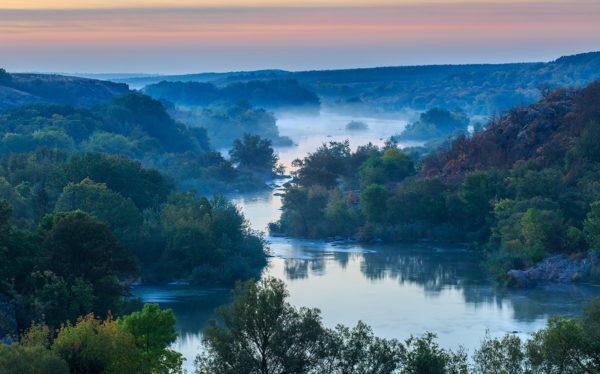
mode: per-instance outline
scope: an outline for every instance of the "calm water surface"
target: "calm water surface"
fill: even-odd
[[[478,255],[462,248],[425,244],[396,245],[392,246],[376,245],[335,244],[317,241],[267,237],[272,256],[263,274],[281,279],[289,286],[291,304],[320,308],[326,324],[332,326],[338,323],[353,325],[361,319],[369,324],[379,336],[401,339],[428,331],[436,332],[442,345],[448,348],[456,348],[461,345],[471,351],[478,345],[487,330],[491,335],[501,335],[510,331],[525,335],[543,326],[550,315],[572,315],[577,314],[581,305],[589,297],[600,294],[600,288],[586,285],[549,285],[529,290],[507,290],[496,287],[480,269]],[[192,369],[194,357],[201,349],[201,331],[207,320],[214,317],[215,308],[230,301],[229,291],[224,289],[195,289],[179,286],[141,287],[133,291],[146,302],[156,302],[173,310],[176,315],[180,336],[173,347],[185,355],[187,368]],[[369,124],[369,131],[349,134],[343,127],[352,117],[326,115],[310,118],[290,117],[279,121],[281,133],[290,136],[299,146],[279,150],[281,161],[288,165],[295,158],[313,151],[324,141],[349,139],[353,147],[370,142],[380,144],[389,136],[399,132],[405,125],[404,121],[362,119]],[[264,231],[268,223],[278,219],[281,205],[280,189],[231,197],[240,207],[254,229]]]

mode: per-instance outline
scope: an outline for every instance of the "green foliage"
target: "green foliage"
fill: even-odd
[[[413,174],[414,174],[414,166],[411,160],[403,152],[396,148],[389,148],[384,150],[383,155],[373,155],[361,165],[358,171],[358,179],[362,187],[366,187],[372,184],[379,184],[383,185],[389,183],[396,183]]]
[[[140,152],[137,142],[130,139],[122,135],[106,132],[96,131],[82,144],[82,148],[85,152],[96,153],[104,153],[122,155],[136,158]]]
[[[117,321],[119,326],[134,337],[136,346],[141,353],[142,357],[142,373],[180,373],[182,362],[181,354],[168,348],[170,344],[174,342],[177,336],[175,329],[175,317],[171,309],[161,310],[157,304],[145,304],[142,311],[132,313]]]
[[[123,196],[132,200],[139,209],[143,209],[156,206],[163,202],[173,189],[173,183],[157,170],[142,167],[141,163],[133,161],[121,156],[100,154],[82,154],[71,157],[64,167],[68,180],[77,184],[87,177],[95,182],[104,184],[111,190],[117,192]]]
[[[81,211],[72,212],[56,214],[46,217],[40,226],[40,234],[47,261],[46,268],[65,280],[69,284],[78,286],[70,292],[79,293],[93,289],[93,311],[100,315],[104,315],[111,310],[118,311],[122,296],[125,290],[119,283],[118,277],[134,275],[136,268],[135,259],[132,253],[122,246],[105,225]]]
[[[235,104],[213,105],[207,108],[198,108],[187,110],[183,109],[179,109],[172,114],[176,117],[193,128],[204,129],[215,147],[230,147],[234,140],[240,138],[246,133],[259,136],[267,139],[279,146],[287,146],[292,145],[292,141],[286,137],[280,136],[276,121],[274,114],[263,109],[255,108],[251,107],[248,102],[240,101]]]
[[[493,118],[486,127],[470,136],[463,136],[416,163],[420,171],[415,175],[413,160],[390,140],[383,149],[369,145],[351,152],[347,143],[327,143],[303,159],[295,161],[294,179],[286,189],[280,221],[269,226],[273,233],[319,238],[350,237],[363,241],[410,241],[422,239],[468,243],[485,251],[487,265],[500,279],[506,279],[506,270],[527,268],[551,254],[583,253],[589,249],[600,251],[600,223],[600,209],[595,202],[600,200],[600,166],[596,152],[600,113],[595,109],[600,101],[600,85],[594,83],[584,88],[575,90],[557,90],[531,106],[518,108],[501,117]],[[423,112],[422,122],[449,122],[467,124],[446,111]],[[571,109],[565,113],[566,102]],[[590,280],[592,273],[584,275]]]
[[[220,321],[211,321],[205,331],[204,340],[207,352],[196,359],[197,373],[217,372],[222,373],[327,373],[342,374],[347,373],[406,374],[448,373],[467,374],[466,354],[447,351],[437,345],[434,334],[427,334],[422,337],[408,339],[404,344],[394,339],[383,339],[375,336],[370,327],[360,321],[354,329],[339,325],[331,330],[322,325],[319,310],[293,307],[287,301],[288,294],[282,282],[273,278],[266,278],[257,283],[251,281],[244,284],[239,284],[234,293],[236,297],[232,303],[218,310]]]
[[[456,353],[442,349],[435,340],[435,334],[427,333],[424,336],[416,338],[412,337],[405,341],[405,348],[402,373],[411,374],[444,374],[448,373],[457,374],[467,374],[467,358],[465,354],[461,352]]]
[[[597,122],[592,122],[586,126],[579,139],[576,148],[576,152],[579,156],[587,159],[592,162],[600,162],[600,145],[598,141],[600,137],[600,124]]]
[[[0,345],[0,370],[4,373],[26,374],[101,373],[146,373],[151,374],[166,373],[182,373],[182,359],[180,354],[168,349],[168,345],[175,340],[175,318],[170,310],[162,310],[156,305],[145,305],[143,310],[123,317],[118,321],[114,321],[110,315],[104,320],[96,318],[91,314],[79,317],[74,324],[68,322],[60,327],[55,334],[45,325],[35,323],[21,335],[20,341],[9,346]]]
[[[7,374],[37,374],[41,373],[48,374],[70,374],[69,368],[65,360],[57,356],[44,347],[38,346],[29,347],[14,344],[9,346],[0,343],[0,372]]]
[[[192,193],[181,193],[172,196],[163,207],[160,219],[166,242],[158,274],[163,279],[176,279],[188,276],[192,273],[192,280],[197,283],[215,283],[232,284],[237,280],[251,277],[265,265],[265,257],[262,240],[250,231],[243,216],[234,205],[221,197],[216,197],[210,201],[205,198],[201,198]]]
[[[283,198],[283,203],[286,208],[283,212],[278,225],[276,226],[271,226],[272,233],[281,232],[295,236],[316,238],[322,237],[324,229],[322,222],[322,218],[328,206],[329,192],[325,189],[319,186],[307,188],[290,186],[287,190]]]
[[[143,168],[140,163],[121,156],[101,154],[84,154],[68,157],[59,152],[43,150],[32,154],[11,155],[0,162],[0,167],[7,177],[0,177],[0,196],[8,200],[0,254],[0,290],[13,298],[18,306],[18,326],[27,326],[32,319],[44,321],[53,327],[91,312],[103,317],[110,311],[117,314],[124,310],[128,302],[123,297],[127,291],[126,280],[136,276],[138,267],[144,269],[140,274],[145,281],[187,280],[203,284],[233,284],[236,280],[258,275],[266,262],[263,240],[250,231],[243,217],[234,206],[220,198],[210,202],[192,194],[173,194],[172,182],[155,170]]]
[[[373,184],[366,188],[360,195],[361,208],[368,220],[375,222],[380,222],[385,219],[386,211],[386,206],[387,200],[390,195],[386,188],[380,185]]]
[[[71,183],[66,186],[56,203],[55,208],[55,212],[67,212],[76,210],[80,210],[89,214],[95,217],[108,225],[112,233],[125,243],[133,243],[137,238],[142,219],[141,214],[131,199],[122,197],[121,195],[108,189],[106,185],[93,182],[93,181],[87,178],[76,184]]]
[[[248,282],[237,286],[235,292],[236,298],[233,303],[219,309],[218,314],[223,324],[211,321],[205,331],[204,339],[208,350],[208,357],[199,357],[198,364],[199,370],[224,373],[268,373],[309,372],[315,360],[319,358],[321,348],[318,340],[326,332],[320,322],[319,311],[312,309],[295,309],[286,300],[288,295],[282,282],[273,278],[268,278],[258,283]]]
[[[592,250],[598,252],[600,251],[600,201],[596,201],[590,205],[590,210],[584,222],[584,230],[587,242]]]
[[[327,356],[319,368],[322,372],[339,373],[396,373],[401,366],[405,350],[401,343],[394,339],[383,339],[375,336],[371,328],[360,320],[353,329],[339,324],[334,329],[329,331]]]
[[[127,374],[137,372],[142,372],[142,357],[136,346],[134,337],[129,333],[119,328],[118,324],[110,318],[103,320],[97,319],[91,314],[79,319],[75,325],[68,324],[60,328],[52,346],[52,351],[67,362],[71,373],[102,373]]]
[[[242,100],[257,106],[267,108],[318,107],[320,103],[319,98],[312,92],[299,84],[296,80],[286,79],[276,79],[272,80],[254,80],[233,83],[222,88],[217,87],[211,83],[195,82],[170,82],[166,81],[146,86],[144,92],[155,98],[164,99],[182,105],[203,106],[217,102],[223,102],[236,103]]]
[[[346,165],[350,161],[351,155],[350,149],[348,141],[342,143],[336,142],[331,142],[328,144],[324,144],[313,153],[311,153],[302,160],[298,159],[294,161],[292,165],[297,169],[293,175],[297,178],[298,184],[305,186],[320,185],[326,188],[332,188],[336,186],[339,178],[346,176],[348,171]]]
[[[441,138],[445,138],[454,135],[463,134],[467,132],[469,124],[469,119],[464,112],[459,111],[451,112],[447,110],[439,108],[433,108],[421,114],[419,120],[406,126],[402,133],[394,138],[396,139],[427,140]]]
[[[495,207],[496,226],[493,230],[493,238],[498,239],[501,250],[519,257],[529,264],[541,260],[547,252],[559,252],[563,247],[562,240],[564,229],[562,216],[555,203],[542,199],[535,199],[520,201],[504,200],[497,203]]]
[[[186,127],[172,119],[160,102],[142,94],[129,94],[117,97],[108,105],[102,108],[99,113],[105,124],[104,127],[108,130],[115,133],[132,136],[130,135],[137,131],[141,131],[155,141],[164,152],[182,152],[194,150],[198,145],[194,143],[194,137],[190,136]]]
[[[233,146],[229,152],[232,161],[238,164],[240,168],[262,171],[271,172],[275,170],[278,159],[272,148],[270,140],[264,139],[257,135],[246,134],[244,134],[242,139],[237,139],[233,142]]]
[[[121,156],[124,161],[128,156],[160,170],[183,184],[193,181],[195,189],[214,191],[220,189],[239,189],[245,182],[250,189],[264,185],[256,182],[251,184],[236,172],[230,162],[211,150],[206,129],[196,126],[192,127],[184,125],[172,119],[161,103],[141,94],[128,94],[114,99],[101,107],[87,109],[45,104],[26,106],[0,113],[0,121],[3,125],[0,135],[0,156],[9,157],[13,154],[35,152],[51,149],[77,157],[88,157],[84,162],[92,162],[89,156],[80,156],[84,152],[99,152]],[[229,110],[226,115],[215,114],[211,120],[216,130],[234,133],[223,145],[230,146],[233,140],[245,132],[258,133],[274,141],[286,141],[279,136],[273,115],[262,110],[255,110],[242,105]],[[109,188],[122,192],[110,184],[92,175],[84,175],[85,167],[72,182],[78,182],[87,176],[98,182],[106,183]],[[229,115],[240,129],[235,129],[223,125],[223,119]],[[116,163],[117,157],[104,162],[103,167],[108,167],[107,163]],[[139,199],[133,199],[138,205],[142,203]],[[241,130],[244,126],[248,127],[246,132]],[[187,164],[183,171],[181,166]]]
[[[523,373],[525,369],[525,357],[524,346],[520,338],[514,335],[507,334],[501,338],[493,338],[486,336],[480,346],[475,352],[473,356],[473,360],[474,366],[472,371],[476,374]]]

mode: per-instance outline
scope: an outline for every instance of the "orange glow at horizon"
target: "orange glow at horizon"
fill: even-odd
[[[13,0],[0,0],[0,55],[5,66],[21,69],[46,69],[48,59],[52,57],[52,67],[75,69],[105,69],[106,63],[118,66],[108,70],[122,70],[121,64],[113,61],[128,61],[126,69],[164,69],[165,64],[184,64],[196,70],[196,64],[208,61],[203,69],[220,70],[247,67],[309,68],[325,66],[355,66],[357,62],[370,65],[400,64],[405,61],[429,62],[464,61],[478,55],[478,61],[485,61],[502,51],[508,56],[519,56],[514,51],[558,50],[563,51],[600,50],[600,0],[583,0],[495,1],[435,0],[420,2],[409,0],[374,0],[383,4],[403,4],[395,6],[283,7],[277,1],[278,6],[258,8],[232,6],[236,4],[274,4],[275,0],[230,1],[218,7],[164,8],[143,8],[166,3],[162,0],[124,0],[119,3],[130,7],[101,9],[7,10],[1,8]],[[297,0],[298,4],[338,4],[341,0]],[[213,0],[184,0],[179,6],[187,5],[210,4]],[[46,6],[68,5],[76,1],[47,1]],[[40,5],[42,1],[25,0],[17,2],[23,6]],[[101,1],[90,0],[76,3],[82,5],[96,4]],[[367,0],[351,0],[354,5],[364,4]],[[189,56],[190,61],[182,60],[180,56]],[[105,0],[104,5],[117,3]],[[285,6],[293,1],[284,1]]]

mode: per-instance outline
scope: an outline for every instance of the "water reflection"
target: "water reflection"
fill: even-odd
[[[370,284],[374,290],[381,284],[387,284],[391,281],[399,288],[418,287],[427,298],[442,297],[450,290],[457,292],[462,296],[462,301],[478,309],[481,303],[496,308],[511,307],[515,320],[523,322],[534,322],[552,315],[573,315],[577,313],[582,302],[591,297],[600,294],[600,288],[590,285],[566,284],[551,284],[528,290],[511,290],[498,286],[492,281],[481,267],[479,254],[460,247],[442,246],[431,244],[407,244],[387,246],[333,245],[325,242],[281,239],[273,239],[271,246],[276,257],[282,260],[284,278],[288,283],[326,276],[334,278],[334,272],[348,272],[352,273],[352,269],[358,269],[361,277],[353,278],[353,282]],[[273,260],[266,274],[277,275],[278,260]]]
[[[323,320],[329,327],[341,322],[352,326],[360,319],[371,325],[377,334],[386,337],[403,338],[428,331],[436,331],[442,345],[453,349],[461,345],[471,350],[478,345],[486,330],[496,335],[515,331],[524,335],[542,327],[550,315],[576,315],[580,309],[581,304],[591,296],[600,294],[599,287],[580,285],[550,285],[529,290],[508,290],[494,286],[480,266],[477,254],[460,247],[445,247],[426,243],[389,246],[363,246],[355,244],[337,245],[325,242],[279,238],[269,238],[272,255],[264,274],[283,279],[289,289],[291,303],[298,306],[316,307],[322,310]],[[174,346],[187,358],[188,370],[201,347],[201,330],[209,319],[214,318],[214,309],[230,301],[229,291],[222,289],[191,289],[184,287],[136,288],[135,293],[147,302],[157,302],[172,309],[176,313],[180,337]]]
[[[372,326],[376,334],[385,337],[403,338],[428,331],[437,332],[441,346],[454,349],[461,345],[472,351],[480,342],[487,329],[493,336],[515,331],[523,336],[542,327],[550,315],[576,315],[582,304],[592,296],[600,294],[600,288],[587,285],[549,285],[529,290],[508,290],[497,287],[480,268],[478,254],[459,247],[448,247],[425,243],[388,246],[365,246],[354,244],[335,244],[326,242],[267,237],[272,255],[264,274],[284,280],[290,292],[290,303],[300,306],[321,308],[324,322],[330,326],[340,323],[353,326],[360,319]],[[146,302],[156,302],[175,311],[180,336],[174,346],[187,359],[186,368],[192,370],[193,360],[201,348],[201,330],[209,319],[213,318],[217,307],[230,301],[230,292],[222,289],[191,289],[183,287],[142,287],[133,291]],[[281,133],[291,137],[300,145],[281,151],[280,156],[285,163],[314,149],[324,141],[349,137],[342,130],[348,118],[338,117],[327,120],[321,118],[305,123],[295,117],[280,121]],[[264,232],[268,223],[278,219],[281,205],[280,186],[273,190],[238,196],[228,196],[242,209],[252,228]],[[371,141],[381,143],[386,135],[397,132],[405,123],[401,121],[371,121],[369,132],[350,136],[353,147]],[[331,134],[331,138],[324,137],[324,132]]]

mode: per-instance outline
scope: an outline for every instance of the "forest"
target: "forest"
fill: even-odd
[[[470,135],[461,135],[446,148],[442,148],[421,159],[409,149],[403,151],[391,140],[383,148],[370,145],[359,147],[354,153],[347,143],[329,142],[304,158],[295,161],[296,171],[283,196],[283,212],[280,220],[271,224],[271,233],[300,237],[348,239],[366,242],[405,242],[425,239],[446,242],[470,243],[474,248],[484,251],[490,268],[499,279],[506,280],[508,269],[523,270],[552,255],[589,256],[593,265],[586,274],[573,274],[600,282],[600,264],[597,258],[600,229],[600,197],[597,183],[600,154],[597,140],[600,136],[600,84],[593,83],[582,89],[561,89],[552,92],[535,104],[515,108],[505,115],[492,118],[485,128]]]
[[[228,84],[222,87],[218,87],[212,83],[194,82],[164,81],[144,87],[143,92],[154,98],[166,100],[178,105],[187,106],[198,106],[202,107],[221,102],[236,103],[244,101],[253,106],[268,109],[301,109],[307,111],[318,111],[321,101],[315,93],[299,84],[297,80],[287,79],[285,80],[252,80],[244,82],[237,82]]]
[[[292,142],[278,133],[275,114],[265,109],[271,105],[281,108],[298,98],[317,104],[303,87],[297,96],[263,95],[260,91],[273,85],[273,91],[302,87],[303,82],[232,83],[224,88],[189,83],[186,89],[169,88],[182,95],[178,104],[165,97],[153,97],[108,83],[55,76],[39,78],[1,72],[0,79],[3,88],[0,137],[0,332],[0,371],[8,373],[182,373],[184,358],[171,347],[178,337],[174,312],[151,303],[145,305],[130,292],[137,285],[177,283],[195,287],[235,288],[230,303],[222,306],[204,330],[203,345],[194,365],[197,373],[396,373],[401,374],[458,373],[596,373],[599,369],[600,303],[592,299],[577,317],[554,317],[528,338],[513,334],[485,337],[474,352],[441,348],[434,331],[400,340],[378,337],[367,324],[326,326],[318,309],[293,306],[283,281],[261,276],[268,263],[269,245],[262,234],[254,231],[238,207],[217,192],[257,190],[284,173],[273,147]],[[527,271],[554,256],[588,266],[569,275],[569,281],[600,282],[600,145],[600,83],[592,83],[584,87],[547,90],[536,103],[518,106],[482,125],[472,122],[464,110],[429,104],[405,130],[381,146],[369,144],[353,149],[348,141],[326,143],[293,163],[292,179],[284,186],[281,219],[268,225],[272,235],[362,243],[389,243],[427,241],[465,244],[483,257],[483,266],[504,285],[528,286]],[[397,140],[429,140],[425,147],[400,148]],[[348,122],[351,131],[368,131],[366,123]],[[78,101],[69,96],[74,84],[81,92]],[[229,148],[227,158],[216,148]],[[202,101],[213,89],[215,98]]]
[[[140,93],[127,92],[110,98],[105,103],[87,107],[41,102],[6,109],[0,113],[0,313],[0,331],[2,336],[17,336],[34,322],[46,325],[54,339],[54,331],[93,313],[94,317],[85,317],[81,329],[105,329],[111,334],[117,319],[139,308],[139,302],[130,295],[131,287],[136,284],[161,284],[179,282],[196,285],[231,286],[238,280],[258,276],[266,264],[267,248],[262,235],[252,230],[237,206],[218,194],[211,196],[212,192],[262,188],[266,182],[281,173],[271,141],[257,135],[245,134],[232,142],[231,157],[227,159],[213,149],[205,128],[190,127],[173,119],[160,102]]]

